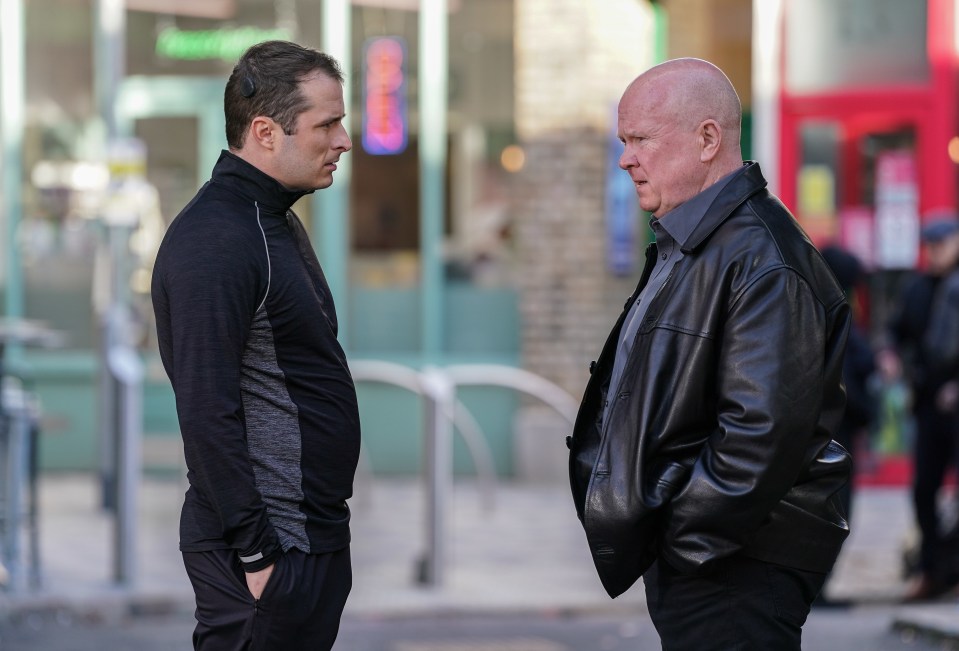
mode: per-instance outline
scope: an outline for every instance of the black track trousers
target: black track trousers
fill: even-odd
[[[293,549],[281,556],[259,600],[254,600],[246,584],[245,575],[235,551],[230,549],[183,553],[184,563],[196,595],[196,613],[197,625],[193,635],[193,647],[199,651],[327,651],[331,649],[338,633],[340,617],[352,585],[349,547],[335,552],[322,554],[309,554]]]

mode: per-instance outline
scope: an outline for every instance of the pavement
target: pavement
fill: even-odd
[[[503,614],[507,613],[610,614],[646,611],[641,583],[616,600],[608,599],[596,575],[565,484],[502,482],[491,493],[469,479],[457,480],[449,500],[443,585],[434,588],[417,582],[426,548],[426,498],[421,481],[406,478],[365,478],[358,482],[352,505],[354,586],[344,617],[393,618],[443,614]],[[136,579],[131,586],[118,586],[112,582],[114,521],[100,506],[99,481],[89,474],[46,474],[40,478],[40,587],[0,592],[0,621],[53,612],[75,619],[111,620],[141,613],[192,612],[192,592],[177,549],[178,516],[185,484],[182,480],[147,476],[140,486],[136,554]],[[901,576],[901,553],[906,540],[914,534],[909,494],[905,488],[860,488],[855,498],[851,533],[826,591],[831,599],[892,606],[889,626],[905,634],[959,643],[959,596],[952,595],[932,604],[897,606],[905,586]]]

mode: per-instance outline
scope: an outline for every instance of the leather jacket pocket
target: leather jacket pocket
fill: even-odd
[[[652,509],[660,508],[669,502],[685,483],[688,477],[689,470],[678,462],[667,462],[659,467],[655,472],[651,473],[647,484],[646,499],[648,506]]]

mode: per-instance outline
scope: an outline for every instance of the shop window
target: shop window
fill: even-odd
[[[926,2],[919,0],[904,2],[900,0],[787,0],[785,18],[786,40],[786,90],[794,94],[806,94],[859,86],[875,86],[922,83],[928,78],[929,72],[926,56],[926,31],[927,13]]]

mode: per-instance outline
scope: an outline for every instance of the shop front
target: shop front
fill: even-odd
[[[787,1],[784,6],[780,114],[779,193],[817,244],[838,243],[856,253],[868,267],[884,273],[915,269],[921,262],[918,234],[923,218],[936,211],[956,208],[956,173],[956,51],[954,40],[952,0],[906,3],[891,0],[831,2],[824,0]]]
[[[882,341],[885,327],[908,275],[924,264],[919,236],[922,223],[937,212],[956,210],[959,143],[957,127],[957,71],[954,1],[902,2],[895,0],[784,0],[781,13],[778,179],[778,192],[817,245],[837,244],[856,254],[870,272],[868,281],[854,295],[856,317],[876,341]],[[909,430],[900,405],[882,404],[898,415],[881,427],[876,444],[880,450],[895,453],[909,449]]]
[[[147,466],[176,467],[178,439],[173,399],[157,357],[149,294],[152,258],[166,226],[202,184],[225,143],[221,89],[238,56],[248,45],[270,38],[291,39],[320,49],[329,46],[331,30],[342,47],[353,150],[332,189],[305,198],[294,208],[309,229],[338,301],[343,341],[352,359],[382,359],[414,366],[472,361],[518,364],[520,339],[508,194],[516,168],[502,154],[513,142],[513,0],[449,0],[444,3],[446,70],[439,100],[447,120],[439,139],[439,188],[425,197],[423,151],[423,92],[420,3],[401,0],[318,2],[311,0],[220,0],[199,3],[144,0],[126,1],[111,113],[98,104],[97,89],[111,82],[112,64],[98,57],[103,33],[95,26],[103,0],[33,0],[24,3],[26,116],[23,158],[26,182],[16,244],[23,265],[4,287],[23,286],[25,315],[67,333],[67,346],[54,351],[27,351],[27,366],[47,412],[40,457],[45,468],[84,469],[98,464],[97,384],[100,317],[97,308],[104,225],[93,201],[112,139],[134,138],[144,149],[144,178],[159,198],[130,241],[128,297],[140,327],[139,344],[147,369],[144,408]],[[377,407],[364,410],[364,436],[375,472],[415,472],[421,462],[417,423],[422,417],[417,397],[381,386],[360,386],[361,402]],[[512,416],[518,399],[505,389],[466,389],[463,396],[487,437],[499,472],[510,473]],[[469,456],[457,450],[458,469],[471,469]],[[346,7],[334,26],[330,6]],[[431,209],[430,234],[424,238],[424,215]]]

